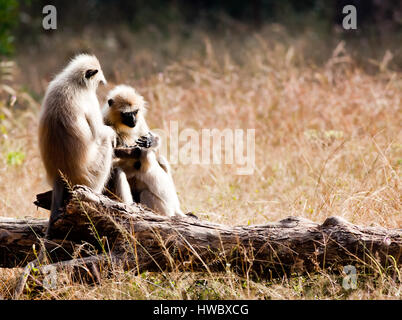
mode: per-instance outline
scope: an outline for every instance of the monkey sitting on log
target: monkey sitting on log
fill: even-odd
[[[126,85],[119,85],[109,92],[106,103],[103,108],[103,113],[105,124],[110,126],[117,132],[117,146],[126,147],[137,146],[136,150],[137,154],[134,158],[123,158],[114,160],[114,167],[119,178],[124,173],[123,180],[127,177],[131,193],[137,201],[155,211],[167,216],[185,216],[180,208],[180,204],[172,177],[170,166],[165,157],[156,153],[160,144],[160,137],[150,131],[145,119],[146,110],[144,98],[134,90],[136,89]],[[117,193],[127,195],[129,190],[121,190]],[[118,186],[123,186],[120,182]]]
[[[99,61],[95,56],[86,54],[79,54],[49,83],[41,109],[39,123],[39,147],[41,156],[47,175],[47,180],[53,187],[49,225],[47,235],[51,230],[52,224],[59,214],[59,208],[62,207],[66,192],[65,177],[72,185],[81,184],[90,187],[94,192],[101,193],[109,177],[112,165],[113,149],[112,143],[117,138],[114,130],[108,126],[104,125],[100,106],[96,94],[98,86],[106,83]]]

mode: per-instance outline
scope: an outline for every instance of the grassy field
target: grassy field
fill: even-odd
[[[320,223],[330,216],[337,215],[357,224],[400,228],[402,224],[401,174],[402,168],[402,75],[398,69],[402,54],[393,38],[383,43],[347,41],[326,38],[309,30],[295,35],[279,25],[268,25],[258,32],[251,32],[239,24],[223,32],[212,34],[196,29],[191,34],[166,37],[152,28],[134,35],[123,27],[100,33],[88,28],[79,36],[65,32],[48,37],[38,37],[37,44],[18,48],[14,66],[1,65],[0,94],[0,216],[19,217],[29,216],[45,218],[49,212],[36,209],[32,202],[36,194],[49,189],[37,147],[37,122],[40,103],[49,81],[75,53],[87,50],[98,56],[109,84],[98,92],[102,104],[106,91],[116,84],[125,83],[135,86],[149,103],[148,121],[151,127],[168,130],[170,121],[178,121],[180,129],[255,129],[255,168],[253,176],[232,175],[233,165],[173,165],[175,182],[184,211],[192,211],[203,219],[230,225],[258,224],[281,219],[291,215],[304,217]],[[71,281],[66,273],[63,278],[64,284],[57,289],[41,291],[27,290],[22,299],[401,299],[401,270],[386,270],[379,268],[358,273],[358,289],[347,291],[342,288],[342,275],[329,273],[324,270],[318,273],[258,282],[238,277],[230,272],[215,274],[170,273],[166,274],[145,273],[140,275],[118,269],[98,286],[91,286]],[[0,297],[9,298],[21,270],[0,269]]]

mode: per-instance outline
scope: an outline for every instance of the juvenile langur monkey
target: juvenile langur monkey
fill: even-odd
[[[93,55],[81,54],[73,59],[50,83],[47,89],[41,109],[39,124],[39,144],[41,156],[47,173],[47,180],[53,187],[50,220],[47,235],[59,213],[59,209],[63,204],[66,188],[62,179],[60,172],[74,185],[79,184],[88,186],[95,192],[100,193],[104,187],[111,171],[113,152],[112,144],[116,137],[114,130],[108,126],[104,125],[101,110],[96,94],[96,89],[100,83],[107,83],[97,58]]]
[[[117,134],[117,146],[139,146],[138,159],[122,159],[116,160],[114,166],[121,169],[126,175],[131,188],[132,194],[139,195],[139,202],[154,210],[155,211],[167,216],[185,216],[181,210],[174,183],[171,174],[170,166],[165,158],[161,155],[157,155],[157,150],[160,145],[160,137],[150,132],[149,128],[145,120],[146,109],[143,97],[135,91],[135,89],[126,85],[120,85],[111,90],[107,97],[107,102],[103,108],[103,112],[105,124],[112,126]]]

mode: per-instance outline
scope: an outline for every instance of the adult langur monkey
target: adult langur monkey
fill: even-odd
[[[59,214],[59,210],[62,206],[66,191],[66,187],[62,175],[73,185],[80,184],[90,187],[94,192],[101,193],[108,178],[111,170],[113,150],[113,142],[116,138],[114,130],[103,123],[102,115],[96,93],[99,84],[107,84],[98,60],[95,56],[86,54],[79,54],[49,83],[41,109],[39,124],[39,144],[41,156],[46,170],[48,182],[53,186],[50,220],[46,234],[48,238],[53,224]]]

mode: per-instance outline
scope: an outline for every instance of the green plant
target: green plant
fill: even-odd
[[[7,164],[13,166],[17,166],[22,164],[25,158],[25,154],[23,152],[19,151],[10,151],[12,152],[8,152],[6,157],[7,161]]]
[[[12,54],[14,50],[13,43],[14,39],[12,34],[12,30],[13,30],[17,23],[18,6],[18,2],[15,0],[0,0],[0,22],[1,20],[0,29],[0,56],[4,55],[8,55]]]

